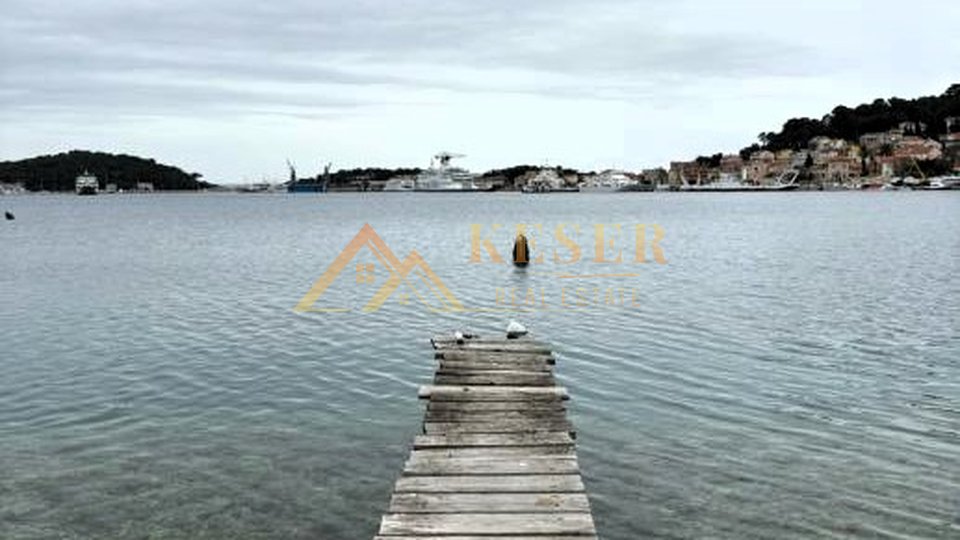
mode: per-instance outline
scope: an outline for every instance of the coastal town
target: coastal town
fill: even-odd
[[[721,153],[670,162],[668,166],[631,170],[584,171],[557,165],[519,165],[476,173],[458,165],[465,155],[446,151],[436,152],[427,168],[353,168],[332,171],[332,163],[325,163],[314,176],[302,177],[288,158],[286,177],[216,184],[200,180],[203,175],[135,156],[76,150],[60,154],[0,163],[0,195],[72,191],[81,195],[183,191],[227,191],[245,193],[411,192],[458,192],[595,193],[661,191],[700,192],[749,192],[833,190],[960,190],[960,84],[954,84],[942,95],[906,100],[893,98],[851,108],[839,106],[821,119],[795,118],[787,121],[780,132],[759,134],[759,142],[733,153]]]
[[[608,170],[592,173],[551,166],[524,166],[495,170],[475,175],[451,163],[464,155],[439,152],[432,160],[430,168],[391,176],[379,170],[363,171],[348,180],[331,176],[328,167],[314,178],[299,178],[291,164],[289,181],[279,186],[265,183],[239,188],[248,191],[286,190],[293,192],[356,191],[514,191],[530,193],[588,193],[654,191],[774,191],[810,190],[943,190],[960,189],[960,117],[947,117],[940,136],[931,135],[930,126],[920,122],[904,121],[889,130],[862,134],[856,141],[822,135],[811,137],[803,148],[767,149],[745,149],[739,153],[721,154],[684,161],[673,161],[668,166],[637,171]]]
[[[937,140],[923,135],[928,126],[914,122],[903,122],[897,127],[884,132],[866,133],[855,143],[842,139],[819,136],[811,139],[806,148],[797,150],[787,149],[776,151],[760,150],[749,153],[719,155],[712,158],[672,162],[666,176],[666,183],[673,188],[691,184],[707,184],[732,179],[753,185],[767,185],[788,172],[797,171],[801,186],[810,189],[853,189],[916,188],[929,187],[937,177],[952,177],[960,173],[960,118],[953,117],[946,119],[946,133]],[[949,164],[950,170],[928,176],[921,164],[934,162]],[[662,181],[664,174],[663,170],[645,171],[645,175],[654,175]]]
[[[389,170],[369,170],[334,180],[328,167],[315,177],[300,178],[289,163],[289,181],[272,183],[268,181],[230,186],[203,185],[203,191],[233,191],[251,193],[293,192],[422,191],[445,192],[468,191],[513,191],[531,193],[588,193],[654,191],[740,191],[841,190],[941,190],[960,189],[960,117],[948,117],[945,122],[945,133],[938,138],[925,135],[928,126],[915,122],[902,122],[895,129],[863,134],[857,142],[823,136],[813,137],[802,149],[760,150],[700,157],[687,161],[672,161],[669,166],[635,171],[610,170],[590,172],[547,166],[522,166],[474,174],[451,163],[462,154],[437,153],[428,169],[412,169],[392,176]],[[152,193],[159,190],[154,182],[138,179],[125,188],[114,181],[104,181],[85,168],[73,181],[76,194]],[[22,182],[0,183],[0,196],[31,192]]]

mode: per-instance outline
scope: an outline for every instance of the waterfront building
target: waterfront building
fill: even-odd
[[[942,149],[944,157],[952,161],[954,170],[960,171],[960,117],[950,117],[945,120],[946,126],[946,133],[941,138]]]

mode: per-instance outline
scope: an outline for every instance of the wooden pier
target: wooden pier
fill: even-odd
[[[433,384],[421,387],[418,396],[427,401],[422,434],[415,438],[409,459],[395,485],[388,512],[383,516],[376,540],[473,540],[496,538],[503,540],[574,540],[597,539],[589,502],[579,472],[572,426],[566,417],[567,390],[556,385],[553,374],[554,358],[548,345],[528,339],[461,339],[442,337],[432,339],[438,364]]]

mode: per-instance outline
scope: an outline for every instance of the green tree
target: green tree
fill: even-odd
[[[116,184],[118,188],[128,190],[136,188],[138,182],[152,182],[156,190],[191,190],[214,186],[200,180],[200,173],[188,173],[176,167],[158,163],[154,160],[128,155],[74,150],[66,153],[40,156],[23,160],[0,162],[0,183],[22,183],[26,189],[33,191],[73,191],[76,176],[84,172],[89,172],[97,176],[103,188],[108,183]]]

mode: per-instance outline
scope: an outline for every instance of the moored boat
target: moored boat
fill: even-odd
[[[77,176],[75,180],[75,190],[78,195],[95,195],[99,193],[99,182],[97,177],[88,171],[85,170],[82,174]]]
[[[640,183],[622,171],[614,170],[613,169],[604,171],[598,175],[584,182],[580,186],[580,193],[606,193],[628,191],[640,191],[641,187]]]
[[[717,181],[705,184],[691,184],[685,183],[678,189],[685,192],[775,192],[796,190],[799,186],[796,182],[798,174],[796,171],[787,171],[770,184],[748,184],[740,180],[730,177],[724,177]]]
[[[397,177],[389,180],[384,184],[383,191],[388,192],[411,192],[415,191],[416,184],[415,183],[415,179],[411,177]]]
[[[928,185],[918,186],[918,189],[935,191],[952,190],[960,190],[960,175],[954,175],[950,176],[943,176],[931,178]]]
[[[580,191],[579,186],[566,186],[555,168],[541,168],[535,176],[528,181],[520,190],[524,193],[575,193]]]

